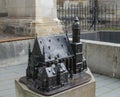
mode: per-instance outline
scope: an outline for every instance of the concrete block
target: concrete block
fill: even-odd
[[[4,44],[0,44],[0,60],[2,60],[6,58],[7,60],[7,54],[6,50],[7,50],[6,46]]]
[[[114,69],[114,75],[118,78],[120,78],[120,46],[118,46],[117,48],[116,46],[115,53],[115,58],[114,59],[116,63],[115,62]]]
[[[15,65],[22,64],[26,63],[27,65],[28,57],[28,46],[29,42],[31,45],[31,49],[32,49],[34,40],[25,40],[21,41],[17,41],[11,42],[0,43],[0,52],[1,50],[0,55],[0,68],[2,66]]]
[[[87,47],[87,62],[92,70],[97,72],[102,72],[106,74],[111,75],[113,74],[113,59],[114,51],[114,47],[104,46],[99,45],[95,44],[96,45],[92,44],[88,44]],[[95,66],[96,65],[98,66]]]
[[[119,44],[111,43],[103,42],[95,41],[85,40],[81,40],[83,43],[84,57],[85,55],[88,65],[92,71],[93,72],[106,75],[112,77],[120,78],[120,46]]]
[[[23,84],[18,81],[18,80],[19,79],[15,80],[16,96],[17,97],[95,97],[95,80],[90,71],[88,69],[88,73],[91,74],[92,78],[90,82],[89,80],[89,82],[73,88],[62,92],[51,96],[45,96],[34,92],[29,89]]]

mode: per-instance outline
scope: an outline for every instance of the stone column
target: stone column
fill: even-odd
[[[30,35],[32,36],[36,34],[37,32],[37,35],[41,36],[54,34],[58,34],[63,32],[62,29],[62,25],[61,25],[59,20],[57,19],[57,15],[56,0],[6,0],[6,5],[8,12],[8,18],[3,20],[4,19],[0,20],[0,21],[6,23],[7,27],[9,26],[13,26],[10,28],[15,28],[14,32],[15,34],[26,35]]]
[[[33,29],[37,34],[41,36],[44,35],[58,34],[63,32],[62,29],[62,25],[61,25],[59,20],[57,18],[57,7],[56,2],[57,4],[56,0],[35,0],[35,15],[34,20],[32,24],[33,24]]]

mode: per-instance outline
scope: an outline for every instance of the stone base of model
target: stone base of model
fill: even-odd
[[[95,80],[89,69],[88,68],[87,73],[91,75],[91,80],[88,82],[81,85],[79,85],[75,87],[64,91],[50,96],[45,96],[41,94],[39,94],[27,88],[27,86],[19,82],[19,80],[17,80],[15,81],[16,93],[16,97],[95,97]]]

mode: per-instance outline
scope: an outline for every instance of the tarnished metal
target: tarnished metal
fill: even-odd
[[[31,89],[36,92],[40,93],[44,95],[50,95],[55,94],[62,91],[72,88],[89,81],[91,79],[90,75],[85,72],[85,71],[87,68],[87,66],[85,58],[83,58],[82,49],[82,43],[79,42],[80,36],[80,27],[79,22],[76,17],[74,24],[73,25],[73,33],[75,40],[71,43],[66,35],[61,35],[41,37],[38,38],[36,37],[32,51],[29,44],[29,53],[28,66],[26,72],[26,77],[22,77],[19,81],[25,84]],[[76,34],[77,32],[77,36]]]
[[[83,64],[83,60],[82,47],[82,43],[80,41],[80,25],[78,17],[76,17],[73,24],[72,28],[73,32],[72,34],[73,38],[72,39],[72,43],[71,44],[74,55],[73,62],[74,66],[73,69],[74,73],[78,73],[82,71],[87,68],[87,64]],[[86,61],[85,58],[84,61]]]
[[[72,37],[73,35],[72,41],[73,43],[78,42],[80,42],[80,25],[78,17],[76,17],[73,24],[72,29]]]

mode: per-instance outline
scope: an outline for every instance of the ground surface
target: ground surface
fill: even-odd
[[[21,65],[23,64],[15,66],[0,67],[0,97],[15,97],[15,89],[14,80],[20,77],[25,75],[26,66],[28,65]],[[94,74],[94,76],[96,80],[96,97],[120,97],[120,80],[118,79],[116,79],[112,78],[97,74]]]

